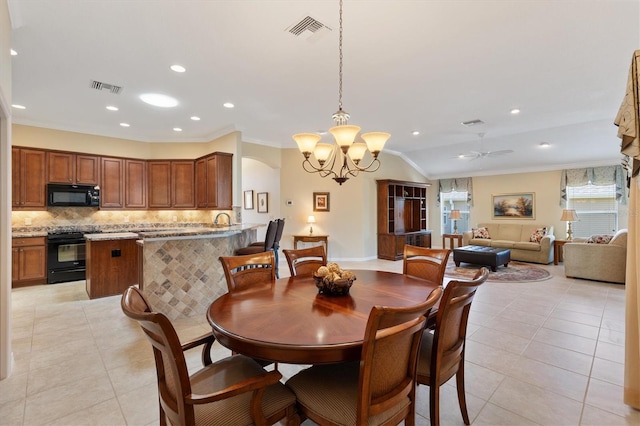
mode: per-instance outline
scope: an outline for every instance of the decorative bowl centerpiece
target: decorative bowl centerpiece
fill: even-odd
[[[325,266],[321,266],[313,275],[314,280],[319,293],[331,296],[340,296],[347,295],[351,286],[356,279],[355,275],[349,271],[342,270],[337,263],[330,263]]]

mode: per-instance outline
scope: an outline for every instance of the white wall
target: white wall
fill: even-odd
[[[242,219],[243,223],[254,223],[267,224],[271,220],[276,219],[281,217],[280,177],[280,169],[272,167],[260,161],[249,158],[242,158],[242,180],[243,184],[242,191],[253,191],[253,196],[254,208],[250,210],[245,209],[242,203]],[[257,204],[257,193],[268,193],[268,213],[258,213]],[[264,241],[267,226],[257,229],[257,237],[258,241]],[[288,225],[285,220],[285,230]]]
[[[0,380],[10,376],[12,367],[11,330],[11,226],[11,206],[10,202],[11,192],[11,58],[10,54],[11,38],[11,28],[7,0],[0,0],[0,272]]]

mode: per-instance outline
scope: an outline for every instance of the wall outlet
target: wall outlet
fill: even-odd
[[[24,219],[25,226],[29,226],[32,225],[32,219],[28,217]]]
[[[293,201],[291,200],[286,200],[286,204],[287,206],[291,206],[293,205]]]
[[[124,221],[125,223],[129,223],[130,219],[130,218],[128,215],[124,217]]]
[[[173,222],[177,222],[178,219],[177,216],[173,216],[172,218]]]

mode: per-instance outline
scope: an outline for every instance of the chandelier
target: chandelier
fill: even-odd
[[[292,135],[304,157],[302,165],[304,170],[309,173],[317,173],[322,177],[331,177],[341,185],[351,177],[356,177],[359,172],[374,172],[379,169],[380,163],[378,156],[391,134],[380,132],[371,132],[362,134],[361,138],[364,142],[355,140],[361,128],[357,126],[348,124],[349,114],[342,109],[343,52],[342,45],[343,37],[342,0],[339,0],[339,90],[338,111],[331,116],[336,125],[329,130],[336,142],[332,144],[319,142],[323,137],[315,133],[301,133]],[[364,167],[361,163],[368,149],[372,157],[369,164]],[[311,158],[312,153],[317,164],[312,163]]]

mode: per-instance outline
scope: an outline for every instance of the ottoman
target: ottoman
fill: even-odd
[[[490,266],[492,271],[495,272],[498,265],[508,266],[510,259],[510,249],[496,248],[484,246],[479,246],[469,245],[453,249],[453,258],[456,266],[460,266],[461,262],[485,266]]]

